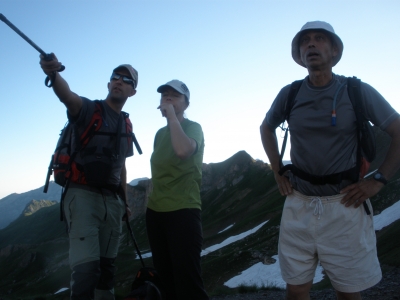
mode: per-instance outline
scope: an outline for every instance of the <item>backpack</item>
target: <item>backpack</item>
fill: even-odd
[[[135,278],[131,286],[131,290],[129,294],[122,299],[125,300],[162,300],[162,296],[161,291],[159,287],[161,286],[161,281],[157,272],[154,268],[148,267],[142,267],[137,273]]]
[[[141,149],[132,130],[132,125],[129,118],[129,114],[125,112],[121,112],[117,127],[118,129],[116,133],[104,132],[100,131],[104,120],[103,113],[104,109],[101,101],[95,99],[95,108],[91,119],[88,125],[82,134],[79,137],[77,127],[74,122],[68,122],[61,131],[54,153],[51,157],[43,192],[47,193],[50,177],[54,173],[54,182],[63,187],[63,190],[60,203],[62,207],[62,202],[71,181],[80,184],[87,184],[95,186],[108,186],[100,181],[105,173],[110,172],[113,160],[118,158],[120,143],[122,137],[128,138],[128,144],[134,143],[139,153],[142,154]],[[89,142],[94,135],[103,135],[114,136],[116,141],[114,149],[108,149],[109,153],[99,160],[95,153],[90,149],[85,149]],[[85,152],[89,158],[87,163],[79,166],[75,161],[76,154]],[[121,133],[122,119],[124,119],[126,126],[126,133]],[[76,147],[72,150],[73,139]],[[63,216],[61,212],[61,220],[63,220]]]
[[[376,142],[374,133],[370,123],[363,114],[362,107],[361,84],[361,80],[355,77],[347,77],[347,91],[355,112],[357,123],[357,138],[358,142],[357,151],[357,162],[354,168],[339,173],[323,176],[315,176],[307,173],[299,169],[295,166],[291,164],[284,166],[282,161],[286,145],[289,128],[281,126],[285,133],[284,139],[282,145],[280,157],[280,167],[279,174],[282,176],[287,170],[291,170],[295,175],[314,184],[338,183],[343,179],[349,179],[356,182],[366,174],[369,168],[370,164],[376,157]],[[286,105],[285,116],[285,120],[288,121],[293,104],[299,90],[304,80],[300,80],[294,81],[291,85]],[[333,111],[332,118],[332,122],[336,121],[336,116]],[[366,212],[370,214],[369,210],[364,201]]]
[[[137,273],[133,282],[131,286],[131,290],[129,294],[122,299],[124,300],[160,300],[164,299],[163,292],[163,287],[161,279],[156,269],[146,266],[142,257],[141,253],[134,237],[133,232],[128,219],[125,219],[127,227],[134,244],[137,253],[140,259],[142,266]]]

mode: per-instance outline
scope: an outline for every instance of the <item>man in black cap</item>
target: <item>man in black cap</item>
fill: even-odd
[[[281,194],[287,196],[282,215],[278,251],[282,276],[287,284],[287,299],[308,299],[318,261],[320,262],[337,293],[338,299],[361,299],[359,292],[378,283],[382,277],[376,249],[376,239],[373,224],[373,214],[367,214],[366,210],[372,210],[369,198],[377,194],[398,169],[400,165],[400,116],[379,93],[366,83],[361,83],[362,112],[365,117],[392,137],[392,142],[384,161],[372,178],[359,180],[358,132],[355,112],[347,91],[347,77],[334,74],[331,69],[340,61],[343,50],[343,43],[335,33],[331,25],[325,22],[315,21],[305,24],[292,40],[292,56],[295,62],[307,69],[308,75],[303,81],[291,106],[290,115],[286,117],[286,107],[291,85],[284,87],[275,99],[260,128],[262,142]],[[282,164],[280,158],[275,129],[287,118],[291,135],[291,169],[283,174],[279,174]]]
[[[127,116],[121,112],[124,105],[128,98],[136,94],[136,89],[138,81],[138,73],[132,66],[127,64],[121,65],[113,70],[108,87],[108,94],[105,100],[95,102],[80,96],[71,91],[68,84],[57,71],[60,70],[61,64],[53,53],[53,60],[47,61],[41,56],[40,64],[45,74],[52,77],[54,91],[58,98],[66,107],[69,121],[73,123],[78,136],[82,136],[92,119],[96,109],[101,111],[102,126],[97,130],[103,134],[95,134],[84,148],[76,155],[71,168],[70,183],[63,202],[64,215],[67,223],[70,243],[69,260],[72,271],[71,280],[71,299],[114,299],[114,279],[115,267],[114,263],[118,250],[123,215],[130,213],[126,200],[126,173],[125,158],[133,155],[132,142],[126,137],[129,132]],[[124,137],[115,137],[118,131]]]

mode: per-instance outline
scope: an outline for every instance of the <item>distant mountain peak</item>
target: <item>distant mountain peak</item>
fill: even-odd
[[[146,180],[150,179],[146,177],[141,177],[143,178],[139,178],[132,180],[133,181],[129,182],[129,185],[134,186],[138,185],[140,181]]]
[[[236,163],[240,163],[255,162],[255,161],[246,151],[242,150],[231,156],[231,157],[224,161],[225,162],[229,161],[230,162],[234,161]]]
[[[47,200],[33,200],[27,204],[22,214],[22,215],[26,216],[30,216],[31,215],[39,210],[44,207],[48,207],[58,203],[57,201]]]

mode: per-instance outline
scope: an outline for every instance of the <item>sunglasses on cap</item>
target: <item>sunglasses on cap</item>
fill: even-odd
[[[134,80],[124,75],[121,75],[116,73],[112,73],[111,78],[110,76],[110,81],[113,80],[120,80],[118,79],[122,78],[122,81],[125,83],[132,85],[133,88],[135,88],[134,82],[135,84]]]

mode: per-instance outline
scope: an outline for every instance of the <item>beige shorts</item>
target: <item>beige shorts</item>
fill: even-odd
[[[379,262],[377,256],[375,231],[373,225],[373,214],[367,215],[362,205],[357,208],[344,206],[340,201],[344,195],[338,195],[326,197],[305,196],[295,190],[285,201],[280,228],[279,247],[279,259],[282,276],[286,283],[293,285],[304,284],[313,280],[318,262],[319,260],[335,289],[341,292],[352,293],[364,290],[378,283],[382,276]],[[367,203],[372,213],[372,209],[369,199]]]

